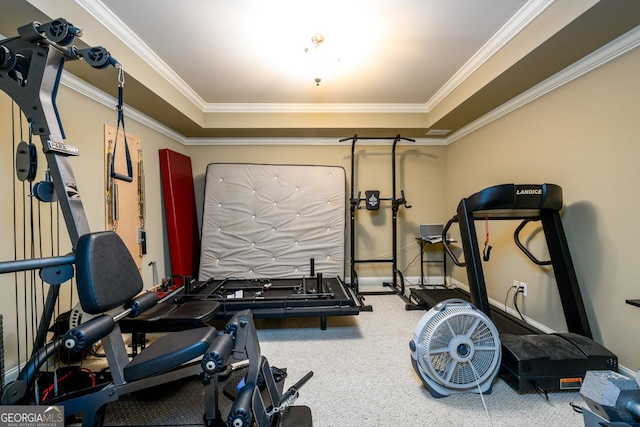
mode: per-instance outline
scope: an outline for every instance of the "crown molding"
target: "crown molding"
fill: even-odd
[[[392,104],[326,103],[236,103],[222,104],[207,104],[203,113],[422,113],[426,114],[428,112],[424,104]]]
[[[425,105],[426,110],[430,111],[441,102],[454,90],[468,78],[481,66],[532,22],[542,13],[556,1],[554,0],[530,0],[468,61],[427,101]]]
[[[640,25],[566,68],[500,106],[459,130],[447,138],[448,145],[466,136],[525,105],[546,94],[551,92],[585,74],[632,50],[640,45]]]
[[[263,138],[187,138],[185,142],[186,146],[200,146],[204,145],[217,146],[242,146],[265,145],[273,146],[280,145],[299,145],[297,146],[318,145],[326,146],[331,145],[346,145],[345,141],[340,143],[338,138],[332,138],[284,137],[280,138],[276,137],[267,137]],[[447,141],[443,138],[422,138],[414,140],[416,142],[399,141],[397,145],[443,146],[447,145]],[[389,141],[369,140],[363,144],[371,146],[376,145],[389,145]]]

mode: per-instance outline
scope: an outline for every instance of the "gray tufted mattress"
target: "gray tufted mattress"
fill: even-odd
[[[310,276],[310,259],[314,258],[316,270],[328,276],[344,277],[345,265],[346,181],[344,168],[332,166],[316,166],[214,163],[207,166],[205,189],[199,281],[215,277],[254,279],[259,278],[286,278]]]
[[[346,180],[344,168],[334,166],[254,164],[240,163],[213,163],[208,165],[206,173],[199,273],[199,295],[218,299],[221,304],[220,317],[230,316],[239,309],[250,308],[256,317],[282,317],[349,315],[359,314],[357,299],[343,281],[345,268],[346,204]],[[318,273],[324,278],[318,286]]]

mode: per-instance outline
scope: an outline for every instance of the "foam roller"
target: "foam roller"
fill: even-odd
[[[252,399],[254,391],[254,386],[250,385],[245,385],[238,393],[228,417],[227,421],[229,426],[236,427],[250,427],[252,420]]]
[[[213,343],[203,357],[201,363],[202,369],[209,374],[213,374],[222,370],[225,362],[232,353],[234,346],[234,337],[228,334],[221,334]]]
[[[83,349],[104,337],[112,331],[115,325],[113,318],[109,315],[103,314],[68,331],[63,338],[64,347],[72,351],[79,351]]]
[[[142,313],[150,308],[154,307],[158,301],[158,295],[154,292],[146,292],[131,301],[129,309],[131,310],[129,317],[135,318]]]
[[[239,318],[238,313],[235,313],[225,326],[224,330],[225,334],[228,334],[235,335],[237,332],[239,324]]]
[[[251,313],[249,309],[246,309],[235,313],[228,322],[225,327],[224,332],[230,334],[235,335],[240,327],[246,326],[245,324],[241,324],[240,317],[252,317],[250,313]]]

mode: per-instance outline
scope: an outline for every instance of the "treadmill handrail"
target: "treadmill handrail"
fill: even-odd
[[[456,266],[464,267],[467,265],[463,262],[459,261],[459,260],[446,243],[448,241],[447,239],[448,231],[452,224],[458,220],[456,215],[449,220],[444,228],[443,227],[442,238],[443,246],[446,253],[449,256]]]
[[[514,232],[514,240],[519,249],[534,263],[537,265],[542,266],[552,265],[552,260],[542,261],[538,260],[520,241],[519,234],[521,231],[528,223],[534,221],[531,219],[524,219]]]

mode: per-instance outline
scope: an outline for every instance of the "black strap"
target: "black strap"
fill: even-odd
[[[118,103],[117,107],[118,115],[118,119],[115,139],[113,149],[113,153],[111,158],[110,173],[111,178],[128,182],[133,182],[133,169],[130,152],[128,145],[124,121],[123,102],[123,85],[119,85],[118,92]],[[121,125],[124,136],[125,152],[127,168],[127,175],[120,174],[115,172],[115,161],[119,130]]]

